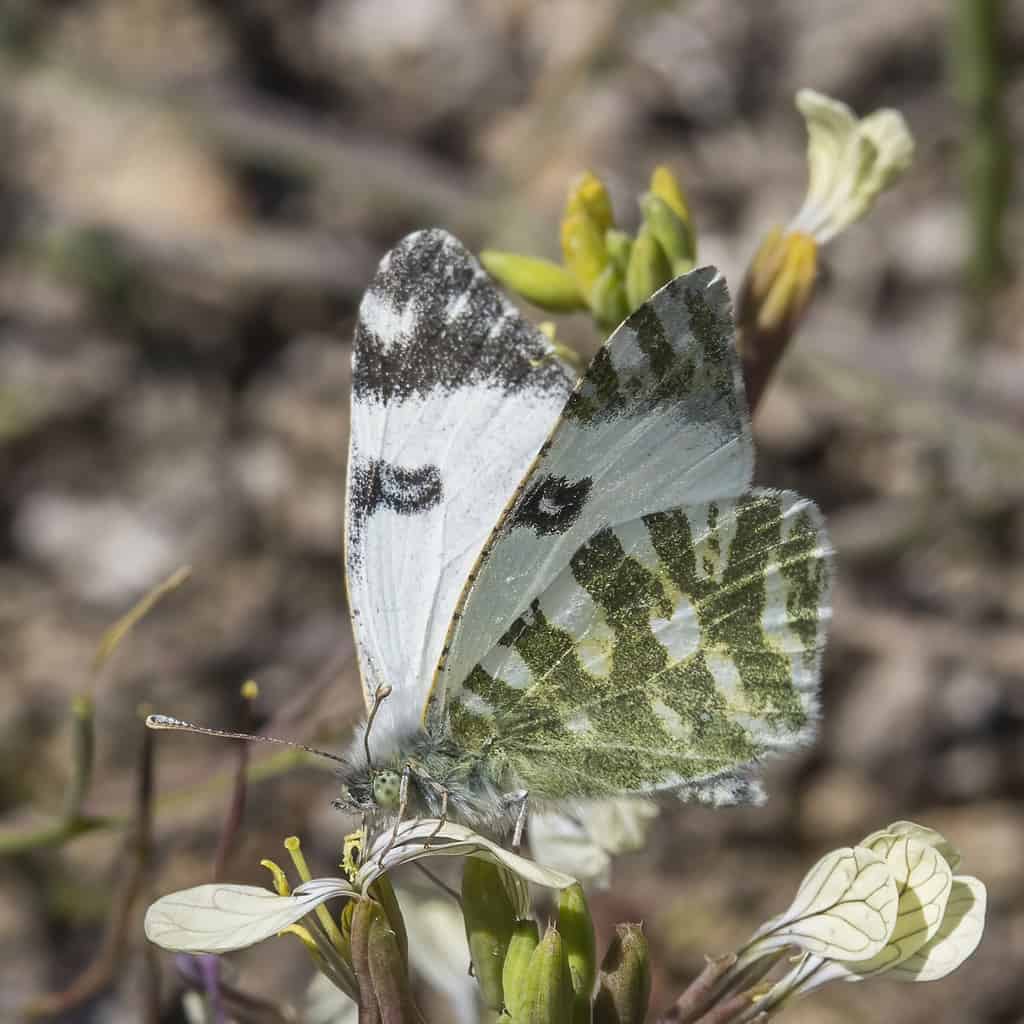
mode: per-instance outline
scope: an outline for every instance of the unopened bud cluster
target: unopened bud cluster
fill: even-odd
[[[913,139],[901,114],[885,108],[860,119],[844,104],[808,89],[798,91],[795,101],[807,127],[808,184],[804,204],[784,228],[773,228],[764,236],[749,265],[737,298],[737,327],[750,407],[755,408],[768,378],[791,339],[811,299],[817,279],[819,248],[865,215],[878,197],[908,169],[913,155]],[[641,223],[634,237],[616,225],[607,189],[599,178],[589,171],[571,186],[561,224],[562,263],[494,250],[481,252],[481,262],[508,289],[549,312],[589,311],[603,332],[613,329],[663,285],[697,265],[697,240],[692,215],[679,183],[668,168],[660,165],[653,173],[648,190],[640,197]],[[572,362],[572,354],[556,346],[557,353]],[[554,341],[553,325],[543,326]]]
[[[470,857],[463,872],[462,899],[465,927],[474,970],[485,1005],[511,1024],[640,1024],[645,1019],[650,991],[650,970],[646,940],[640,925],[620,925],[599,970],[594,927],[582,887],[576,884],[560,891],[556,918],[542,929],[525,904],[509,896],[513,883],[506,868]]]
[[[642,222],[634,237],[615,225],[611,201],[604,182],[588,171],[571,186],[561,224],[563,264],[491,249],[480,254],[482,263],[495,278],[527,300],[553,313],[589,310],[599,325],[606,330],[613,328],[667,282],[695,267],[696,241],[688,207],[678,182],[666,166],[654,170],[648,191],[640,198]]]

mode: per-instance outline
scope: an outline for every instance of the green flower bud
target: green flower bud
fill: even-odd
[[[616,925],[616,935],[609,947],[601,966],[600,979],[594,1005],[593,1024],[644,1024],[650,995],[651,981],[648,945],[641,924]]]
[[[404,956],[399,941],[399,936],[392,928],[386,914],[379,910],[371,916],[368,939],[368,962],[371,981],[382,1024],[410,1024],[420,1021],[420,1016],[414,1002]]]
[[[696,260],[696,247],[692,226],[680,217],[664,199],[649,192],[640,199],[644,222],[657,241],[669,263],[673,276],[689,272],[694,267]]]
[[[540,942],[537,922],[531,918],[517,921],[515,925],[504,961],[502,976],[505,1007],[514,1020],[518,1021],[521,1012],[526,973],[532,954]]]
[[[408,937],[398,901],[392,884],[387,875],[382,875],[370,888],[369,893],[372,898],[377,900],[383,909],[389,924],[395,934],[404,963],[408,965]]]
[[[614,225],[614,216],[610,197],[603,182],[591,172],[587,171],[576,180],[570,188],[566,208],[566,215],[584,211],[603,234]]]
[[[563,941],[557,929],[549,925],[546,934],[532,954],[526,971],[519,1003],[519,1012],[514,1024],[564,1024],[571,1019],[574,996],[572,982]]]
[[[625,283],[629,311],[635,310],[656,291],[672,279],[672,269],[650,226],[646,222],[641,228],[633,245]]]
[[[595,932],[583,888],[578,883],[560,892],[558,908],[559,930],[563,938],[574,994],[572,1017],[573,1024],[589,1024],[591,1003],[597,972]]]
[[[488,272],[504,286],[537,306],[552,312],[570,312],[585,309],[586,306],[574,275],[564,267],[551,261],[495,250],[486,250],[480,253],[481,262]]]
[[[627,233],[618,229],[612,228],[605,232],[605,242],[609,257],[618,272],[624,278],[628,268],[633,242],[632,237]]]
[[[595,318],[602,327],[608,330],[616,328],[630,312],[627,301],[625,282],[615,266],[609,263],[588,293],[588,303]]]
[[[517,918],[516,910],[510,897],[509,890],[502,878],[502,868],[478,857],[467,857],[464,868],[462,882],[462,900],[467,939],[474,971],[485,1003],[492,1010],[500,1010],[504,1003],[502,977],[503,966]]]

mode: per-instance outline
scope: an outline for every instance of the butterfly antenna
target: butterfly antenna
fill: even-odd
[[[148,729],[182,731],[224,738],[271,743],[287,746],[305,751],[343,764],[347,763],[345,758],[335,754],[292,741],[269,736],[224,730],[202,726],[160,714],[152,714],[147,716],[145,723]]]
[[[385,699],[391,695],[392,691],[392,687],[386,684],[382,684],[376,689],[373,700],[373,704],[369,715],[363,737],[364,747],[368,766],[372,769],[372,759],[369,744],[369,735],[375,719],[380,707]]]

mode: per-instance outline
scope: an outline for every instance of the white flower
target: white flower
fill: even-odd
[[[535,858],[546,865],[570,873],[579,879],[603,886],[609,883],[612,856],[641,848],[658,809],[653,801],[635,798],[615,798],[582,802],[569,811],[541,811],[532,813],[530,820],[530,848]]]
[[[796,103],[807,124],[809,178],[806,198],[800,210],[786,230],[807,235],[820,244],[827,242],[866,213],[880,193],[891,185],[911,164],[914,146],[912,136],[902,115],[893,109],[881,109],[859,120],[847,105],[809,89],[797,92]]]
[[[378,836],[367,853],[354,879],[322,878],[307,880],[285,896],[260,887],[222,883],[206,884],[163,896],[148,908],[145,918],[145,932],[150,941],[170,951],[192,953],[222,953],[247,947],[279,933],[307,917],[315,938],[315,910],[331,898],[353,898],[365,895],[373,883],[396,867],[429,857],[473,855],[494,861],[528,882],[555,889],[567,888],[576,880],[562,872],[540,866],[459,825],[447,822],[441,829],[436,818],[406,821]]]
[[[793,907],[799,907],[805,890],[813,896],[813,904],[832,903],[825,915],[837,926],[830,932],[816,926],[809,942],[806,913],[799,917],[795,930],[792,910],[762,927],[740,955],[741,965],[747,965],[783,943],[805,950],[795,967],[775,984],[758,1003],[759,1010],[769,1010],[835,980],[854,982],[882,974],[899,981],[929,981],[943,977],[959,967],[976,949],[984,929],[987,890],[977,878],[952,874],[960,862],[960,854],[939,832],[902,820],[866,837],[859,846],[828,855],[807,875]],[[834,859],[853,853],[857,861],[885,868],[891,886],[881,886],[869,899],[849,904],[854,885],[841,895],[846,906],[822,895],[835,886],[830,867]],[[849,926],[859,932],[868,924],[878,923],[864,914],[869,902],[890,924],[881,945],[873,934],[870,956],[849,956]],[[862,889],[865,877],[854,881]],[[781,920],[783,928],[772,927]]]

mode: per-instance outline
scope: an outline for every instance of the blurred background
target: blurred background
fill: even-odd
[[[667,1003],[710,954],[736,948],[762,919],[784,908],[807,867],[821,854],[901,817],[945,831],[989,888],[989,926],[977,955],[955,975],[936,984],[831,986],[786,1013],[789,1021],[1024,1021],[1024,804],[1024,291],[1016,269],[1024,212],[1010,166],[1024,136],[1024,7],[981,0],[765,0],[761,2],[582,0],[301,0],[4,1],[0,6],[0,969],[0,1019],[34,997],[68,990],[56,1018],[76,1022],[141,1020],[161,967],[164,1021],[181,1020],[171,959],[143,942],[141,908],[156,894],[209,880],[237,753],[229,743],[178,734],[157,736],[153,838],[145,873],[131,823],[143,740],[139,706],[230,728],[246,722],[239,685],[252,676],[261,684],[252,724],[278,734],[337,746],[359,708],[341,566],[351,320],[381,254],[409,229],[441,224],[468,242],[557,257],[557,224],[568,182],[586,167],[603,176],[628,227],[654,164],[669,163],[688,190],[703,262],[718,263],[735,290],[760,237],[799,208],[805,185],[804,131],[792,95],[809,85],[867,112],[883,105],[902,109],[919,143],[913,169],[866,220],[830,245],[815,303],[756,417],[759,482],[798,489],[824,507],[839,556],[820,740],[802,755],[771,766],[764,808],[716,811],[684,807],[662,815],[648,849],[617,864],[613,887],[594,901],[605,938],[613,920],[645,920],[658,964],[655,1005]],[[252,753],[259,774],[223,877],[264,884],[260,857],[279,857],[284,836],[299,833],[315,874],[333,874],[344,824],[330,806],[332,775]],[[74,839],[52,831],[74,780],[71,700],[84,694],[96,701],[95,771],[84,809],[111,821]],[[233,958],[239,985],[276,1001],[298,1000],[311,970],[298,944],[285,938]],[[163,601],[98,674],[91,667],[104,628],[181,563],[193,566],[192,580]],[[591,352],[600,341],[587,318],[560,321],[559,334]]]

